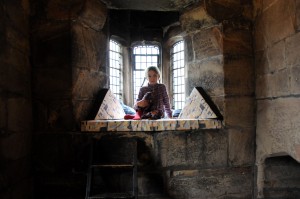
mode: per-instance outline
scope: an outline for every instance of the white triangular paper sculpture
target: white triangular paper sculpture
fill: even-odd
[[[95,120],[99,120],[116,119],[124,119],[125,112],[124,111],[119,101],[111,91],[110,89],[109,89],[106,94],[96,115]]]
[[[197,89],[198,88],[194,88],[191,93],[189,97],[187,99],[185,105],[180,114],[178,118],[183,119],[208,119],[217,118],[217,116],[206,101],[201,94]]]

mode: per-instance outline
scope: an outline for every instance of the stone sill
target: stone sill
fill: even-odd
[[[122,132],[145,132],[149,131],[153,132],[166,131],[184,131],[202,129],[222,129],[222,121],[215,119],[161,119],[157,120],[89,120],[81,122],[81,132],[108,132],[115,131]]]

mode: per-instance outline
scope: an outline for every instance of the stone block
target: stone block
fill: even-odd
[[[263,159],[265,157],[269,157],[275,154],[288,154],[298,161],[300,157],[298,159],[297,152],[297,147],[300,142],[300,138],[298,130],[300,127],[299,121],[300,115],[300,107],[296,105],[300,103],[300,98],[288,97],[290,98],[280,98],[272,100],[266,100],[258,101],[257,108],[257,128],[256,132],[257,154],[257,160]]]
[[[91,110],[95,107],[93,107],[93,104],[95,104],[95,100],[88,100],[72,99],[73,107],[74,118],[77,124],[77,128],[80,129],[81,120],[82,121],[89,119],[94,119],[94,118],[97,112]],[[95,114],[91,114],[91,112],[94,113],[96,113]],[[99,106],[97,102],[98,108]]]
[[[194,61],[194,55],[193,44],[191,36],[186,36],[185,38],[184,36],[185,50],[185,56],[187,60],[186,59],[186,63],[190,63],[190,62]]]
[[[74,69],[73,73],[72,84],[72,97],[75,99],[94,99],[100,89],[106,87],[108,76],[102,72],[78,69]]]
[[[286,61],[285,58],[286,54],[285,43],[284,41],[279,41],[281,42],[276,43],[273,45],[267,50],[266,51],[267,55],[269,72],[274,72],[283,69],[287,67],[285,61]]]
[[[107,38],[103,32],[98,32],[94,30],[83,27],[80,23],[72,23],[72,40],[73,46],[72,44],[73,67],[80,68],[87,68],[88,70],[92,70],[106,72],[105,68],[107,63],[106,64],[107,48]]]
[[[300,2],[298,1],[296,1],[296,29],[298,33],[300,29]]]
[[[290,81],[291,86],[290,91],[291,89],[291,94],[295,95],[299,95],[300,93],[300,75],[299,77],[300,71],[300,66],[298,65],[296,66],[291,68],[290,80],[291,82]],[[289,78],[288,75],[287,78]]]
[[[29,132],[31,131],[32,123],[32,105],[30,100],[23,98],[11,98],[7,100],[7,120],[8,122],[7,127],[9,131],[16,132]]]
[[[261,15],[257,16],[256,22],[254,30],[254,49],[257,51],[261,51],[266,49],[267,47],[268,42],[265,33],[266,35],[265,30],[266,32],[265,28],[264,15]]]
[[[227,138],[224,134],[220,133],[213,132],[211,133],[207,132],[203,133],[189,133],[185,132],[181,133],[175,132],[170,133],[166,132],[162,132],[156,136],[155,150],[157,154],[158,159],[162,166],[162,167],[179,166],[179,167],[186,166],[192,167],[197,166],[218,166],[227,164]]]
[[[298,33],[286,39],[286,59],[285,61],[288,66],[289,67],[293,67],[299,65],[300,61],[300,57],[298,52],[300,51],[300,46],[298,44],[300,41],[300,33]]]
[[[191,32],[196,31],[202,28],[210,26],[217,23],[215,19],[214,19],[210,16],[208,14],[204,7],[200,6],[197,7],[193,9],[187,10],[185,11],[187,12],[182,13],[180,17],[180,23],[184,31]]]
[[[267,57],[267,53],[266,50],[261,50],[256,52],[255,53],[255,72],[256,76],[261,76],[269,73],[270,70],[268,61]]]
[[[290,89],[291,81],[289,69],[285,69],[278,71],[275,75],[275,88],[274,97],[277,97],[286,96],[290,94]]]
[[[106,21],[108,12],[106,7],[105,4],[100,1],[96,0],[86,0],[85,3],[84,8],[79,17],[79,20],[84,24],[92,29],[96,30],[98,31],[102,29]]]
[[[252,36],[250,30],[232,30],[228,33],[224,32],[223,43],[223,50],[224,54],[229,54],[242,55],[251,56],[252,54]]]
[[[30,131],[21,131],[23,132],[12,133],[0,139],[0,151],[1,157],[5,158],[9,160],[15,160],[23,158],[26,156],[28,156],[31,150],[32,146],[31,147],[32,136]]]
[[[274,96],[275,92],[275,82],[276,80],[274,75],[270,74],[265,74],[267,75],[259,76],[256,79],[256,89],[255,94],[256,92],[256,98],[260,99],[261,98],[271,97]]]
[[[262,23],[260,28],[257,30],[260,31],[263,35],[263,37],[268,41],[266,41],[268,46],[269,46],[295,33],[294,25],[295,5],[295,1],[291,0],[286,0],[288,1],[277,1],[275,2],[271,5],[262,13],[262,17],[259,23]]]
[[[234,58],[228,58],[225,60],[224,67],[224,87],[226,95],[253,95],[254,91],[254,75],[253,62],[252,58],[238,57]]]
[[[169,178],[167,184],[168,188],[168,192],[171,197],[173,196],[179,199],[196,199],[219,198],[225,198],[248,199],[252,198],[252,187],[253,177],[251,168],[222,169],[203,169],[199,170],[199,173],[194,176],[175,176]]]
[[[248,128],[238,129],[230,128],[228,131],[228,138],[229,142],[228,151],[228,161],[231,166],[252,165],[255,161],[255,129],[253,128]]]
[[[188,79],[188,85],[189,87],[187,91],[188,92],[190,93],[194,87],[202,87],[207,92],[209,96],[217,96],[224,95],[224,79],[223,62],[223,58],[222,56],[212,59],[208,59],[200,62],[189,64],[187,74],[189,78]]]
[[[67,1],[53,0],[49,0],[47,4],[47,17],[48,19],[57,20],[69,20],[76,17],[78,12],[82,9],[83,5],[83,2],[80,0]]]
[[[239,96],[241,97],[229,97],[225,99],[225,125],[236,127],[252,127],[255,125],[254,120],[254,98],[252,97],[243,97]]]
[[[193,43],[193,47],[195,54],[195,60],[200,60],[205,59],[209,57],[217,56],[223,54],[223,36],[221,32],[219,27],[213,27],[213,28],[202,30],[194,35],[192,39]]]
[[[0,97],[0,134],[5,133],[4,129],[8,128],[7,127],[7,104],[5,99],[1,96]]]
[[[45,99],[54,98],[54,96],[61,98],[65,96],[70,96],[70,94],[72,87],[72,75],[70,69],[46,68],[48,69],[37,69],[35,74],[34,75],[34,85],[35,85],[33,89],[37,96],[38,96]]]

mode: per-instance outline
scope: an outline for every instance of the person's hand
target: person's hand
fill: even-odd
[[[137,102],[137,106],[139,107],[143,107],[143,108],[148,106],[149,104],[148,100],[141,100]]]

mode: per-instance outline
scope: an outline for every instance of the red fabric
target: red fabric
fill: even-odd
[[[124,119],[132,119],[136,116],[134,115],[126,114],[124,117]]]
[[[133,119],[134,120],[141,120],[142,111],[140,110],[138,110],[135,115]]]

